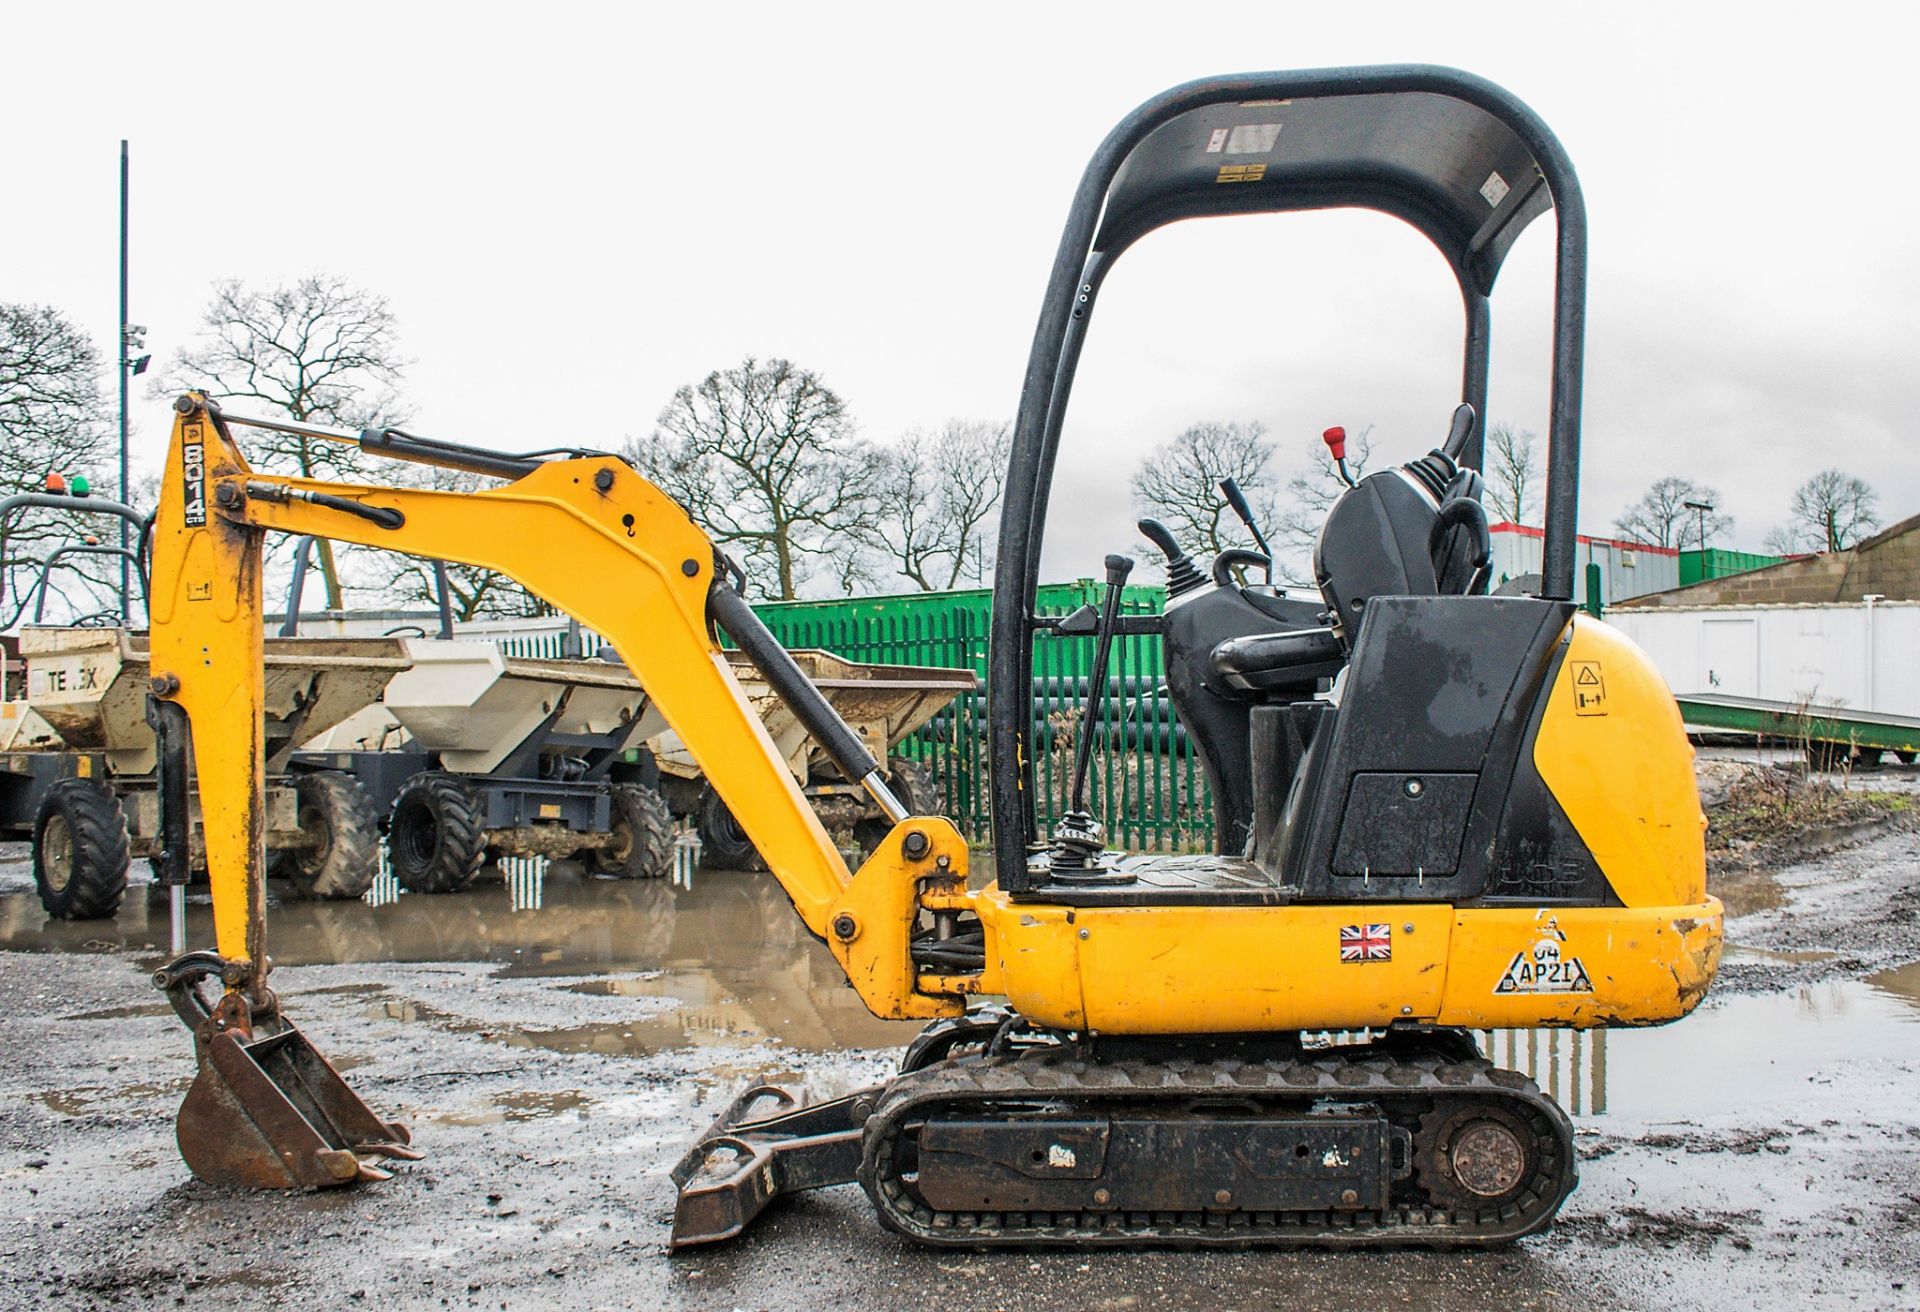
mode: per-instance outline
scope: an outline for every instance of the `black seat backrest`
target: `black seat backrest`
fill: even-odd
[[[1328,609],[1329,625],[1349,645],[1367,602],[1376,596],[1454,595],[1477,589],[1484,581],[1487,521],[1479,503],[1484,484],[1476,471],[1459,468],[1451,457],[1438,450],[1408,464],[1369,475],[1344,492],[1330,508],[1315,547],[1312,569]]]
[[[1357,629],[1365,604],[1374,596],[1428,596],[1437,593],[1437,579],[1428,540],[1439,509],[1435,497],[1397,468],[1369,475],[1339,497],[1329,511],[1316,545],[1313,561],[1315,579],[1328,606],[1331,626],[1349,635]]]

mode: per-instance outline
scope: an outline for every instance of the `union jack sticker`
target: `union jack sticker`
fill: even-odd
[[[1391,961],[1392,954],[1391,927],[1385,923],[1342,926],[1339,931],[1339,957],[1342,962],[1358,963]]]

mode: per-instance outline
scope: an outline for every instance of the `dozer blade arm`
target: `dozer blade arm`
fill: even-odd
[[[153,665],[156,695],[180,703],[199,731],[194,737],[220,954],[232,962],[262,961],[261,590],[261,543],[265,530],[317,536],[499,571],[604,636],[641,682],[754,844],[812,932],[830,944],[869,1007],[883,1017],[928,1018],[961,1011],[958,995],[920,993],[908,950],[916,878],[936,873],[963,881],[967,846],[945,821],[921,820],[918,836],[896,835],[855,880],[738,685],[713,634],[714,617],[765,632],[717,576],[714,545],[677,504],[622,461],[608,455],[538,462],[511,483],[477,492],[349,484],[258,473],[248,467],[217,407],[191,393],[180,400],[156,530]],[[834,716],[842,738],[835,757],[866,753]],[[784,659],[784,653],[753,652],[757,661]]]

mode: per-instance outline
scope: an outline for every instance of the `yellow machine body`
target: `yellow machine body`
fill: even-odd
[[[182,705],[191,722],[219,949],[234,989],[264,974],[261,542],[265,531],[303,533],[499,570],[602,634],[639,678],[754,843],[811,931],[829,943],[865,1004],[881,1018],[959,1016],[971,994],[1004,996],[1033,1023],[1067,1030],[1128,1035],[1232,1034],[1421,1024],[1450,1027],[1639,1025],[1670,1021],[1691,1011],[1713,978],[1721,943],[1721,906],[1705,892],[1703,825],[1688,746],[1673,700],[1643,654],[1597,620],[1575,619],[1533,745],[1534,766],[1600,865],[1619,905],[1593,907],[1451,906],[1441,903],[1089,908],[1013,899],[993,885],[970,888],[968,844],[944,818],[907,818],[856,873],[847,869],[734,680],[706,614],[716,559],[710,542],[672,500],[616,458],[557,459],[498,489],[470,493],[329,483],[252,472],[217,413],[192,396],[175,422],[153,547],[153,666],[156,696]],[[913,965],[909,937],[933,913],[975,916],[985,932],[985,969],[961,975],[928,974]],[[1338,929],[1359,922],[1391,924],[1392,959],[1342,968]],[[312,494],[396,514],[388,525],[309,499]],[[1604,670],[1604,703],[1574,681],[1595,666]]]

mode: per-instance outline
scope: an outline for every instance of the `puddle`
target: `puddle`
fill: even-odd
[[[576,1091],[551,1092],[519,1091],[492,1096],[483,1109],[434,1115],[429,1119],[444,1124],[466,1126],[479,1126],[563,1117],[575,1120],[585,1120],[588,1108],[594,1106],[594,1100]]]
[[[494,967],[494,978],[549,982],[557,997],[578,994],[593,1023],[571,1023],[564,1007],[549,1027],[476,1017],[442,995],[430,1005],[380,983],[322,985],[302,992],[370,998],[369,1018],[433,1025],[513,1047],[628,1056],[691,1048],[714,1049],[709,1077],[724,1081],[733,1070],[765,1077],[769,1047],[807,1054],[902,1047],[918,1030],[917,1023],[878,1021],[868,1014],[826,948],[806,933],[778,884],[763,874],[701,873],[690,885],[588,879],[567,862],[535,870],[491,871],[467,894],[440,897],[400,894],[384,904],[295,902],[273,908],[269,944],[279,964],[476,962]],[[1672,1026],[1649,1030],[1496,1032],[1480,1036],[1490,1057],[1528,1073],[1575,1116],[1672,1120],[1687,1116],[1759,1116],[1775,1124],[1860,1076],[1861,1063],[1911,1062],[1920,1051],[1920,963],[1857,980],[1828,980],[1785,993],[1711,995],[1697,1014]],[[116,921],[73,924],[46,920],[31,893],[0,898],[0,948],[46,951],[124,951],[157,959],[166,952],[167,910],[163,898],[134,889]],[[559,1095],[526,1093],[460,1115],[482,1124],[560,1115],[608,1115]],[[1727,958],[1796,965],[1827,960],[1830,952],[1775,952],[1732,945]],[[167,1014],[157,1003],[85,1013],[73,1019],[111,1020]],[[190,941],[210,939],[210,909],[202,895],[189,906]],[[94,1098],[140,1096],[134,1091],[74,1090],[71,1115],[85,1110]],[[605,999],[634,999],[636,1015],[608,1021]],[[820,1059],[795,1055],[789,1065],[800,1072],[820,1067]]]
[[[1728,1117],[1767,1121],[1818,1116],[1811,1106],[1826,1088],[1843,1088],[1854,1078],[1875,1082],[1861,1067],[1886,1060],[1913,1062],[1920,1054],[1920,963],[1867,979],[1823,981],[1785,993],[1712,995],[1692,1016],[1666,1027],[1604,1031],[1498,1031],[1479,1035],[1482,1051],[1500,1064],[1525,1072],[1572,1114],[1583,1119],[1610,1116],[1657,1121],[1697,1117]]]
[[[403,895],[383,906],[351,902],[287,902],[270,910],[269,949],[276,964],[480,962],[496,965],[500,977],[522,979],[585,977],[571,987],[589,995],[663,999],[670,1003],[630,1022],[512,1033],[510,1041],[563,1051],[641,1054],[689,1046],[747,1047],[773,1042],[808,1051],[902,1047],[918,1032],[918,1023],[877,1021],[866,1010],[828,950],[806,932],[780,885],[764,874],[701,872],[689,888],[662,881],[618,881],[586,877],[568,862],[545,868],[537,891],[528,888],[524,871],[487,873],[466,893],[447,896]],[[161,960],[167,949],[168,919],[164,896],[132,888],[116,920],[81,924],[48,920],[31,893],[0,898],[0,949],[72,952],[91,944]],[[211,939],[211,908],[203,894],[187,906],[189,943]],[[341,984],[300,991],[315,994],[379,994],[389,990],[375,984]],[[87,1015],[91,1019],[168,1014],[163,1003]]]
[[[1901,998],[1920,1006],[1920,961],[1897,968],[1880,972],[1868,977],[1866,984],[1887,994]]]
[[[1736,917],[1786,906],[1792,900],[1773,872],[1761,869],[1712,874],[1709,881],[1709,891],[1722,900],[1727,916]]]
[[[130,1103],[144,1099],[161,1098],[176,1100],[184,1096],[191,1082],[190,1076],[166,1082],[120,1085],[78,1086],[66,1089],[30,1092],[28,1097],[60,1115],[75,1117],[124,1108]]]
[[[1784,950],[1742,946],[1729,944],[1723,949],[1722,962],[1745,960],[1782,965],[1817,964],[1835,959],[1839,954],[1833,951],[1817,949],[1795,950]]]
[[[173,1014],[171,1006],[163,1001],[154,1003],[130,1005],[79,1013],[61,1018],[73,1021],[97,1021],[166,1016]]]

